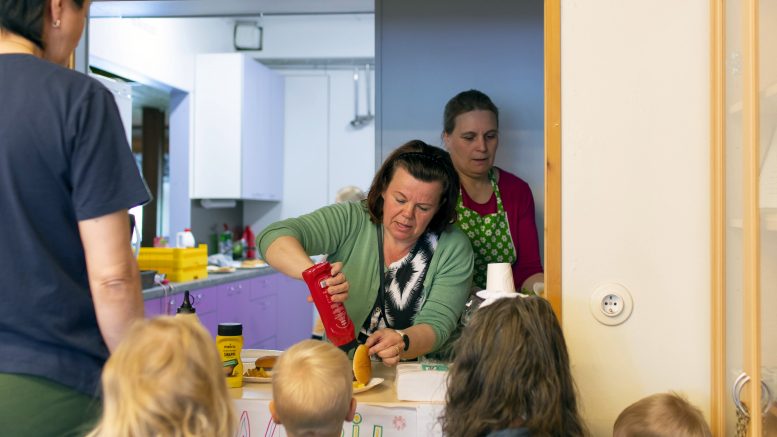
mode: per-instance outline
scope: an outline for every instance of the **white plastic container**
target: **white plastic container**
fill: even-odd
[[[191,248],[195,247],[195,240],[190,228],[186,228],[183,232],[178,232],[176,235],[176,248]]]

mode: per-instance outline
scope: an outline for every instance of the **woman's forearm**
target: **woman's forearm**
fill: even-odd
[[[108,215],[78,222],[84,251],[91,293],[98,325],[104,340],[112,352],[123,338],[130,325],[137,319],[143,318],[144,311],[138,266],[129,246],[129,221],[127,211],[123,210]]]
[[[436,335],[432,327],[427,324],[418,324],[403,330],[403,332],[410,338],[410,346],[407,351],[401,353],[400,355],[402,359],[412,359],[428,353],[432,350],[436,341]]]
[[[300,243],[296,238],[288,236],[281,236],[270,244],[264,254],[264,260],[271,266],[278,271],[290,277],[302,280],[301,273],[314,264]]]

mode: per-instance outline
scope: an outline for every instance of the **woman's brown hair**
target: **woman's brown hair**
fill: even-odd
[[[478,90],[472,89],[460,93],[450,99],[445,105],[443,117],[443,132],[450,135],[455,128],[456,122],[456,118],[461,114],[477,110],[491,111],[494,115],[498,125],[499,110],[489,97],[484,93]]]
[[[586,436],[587,432],[578,412],[575,387],[570,370],[569,359],[562,331],[550,305],[545,299],[537,297],[501,299],[484,308],[478,309],[456,345],[454,361],[448,379],[447,404],[441,420],[445,436],[482,437],[491,432],[511,428],[527,428],[532,436]]]
[[[392,152],[375,174],[366,201],[366,206],[372,222],[378,224],[382,223],[383,213],[383,194],[393,178],[396,168],[402,167],[414,178],[424,182],[442,182],[442,192],[439,204],[439,209],[428,225],[428,230],[436,233],[440,233],[457,220],[456,207],[457,200],[459,193],[459,178],[447,151],[437,147],[431,146],[420,140],[411,140]]]
[[[43,33],[44,13],[49,10],[48,1],[44,0],[0,0],[0,31],[4,30],[18,35],[32,42],[41,50],[45,49],[43,38]],[[83,8],[84,0],[70,0],[79,9]]]

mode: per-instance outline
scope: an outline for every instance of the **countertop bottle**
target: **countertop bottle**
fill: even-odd
[[[195,319],[199,320],[196,314],[196,308],[192,305],[190,297],[190,293],[187,289],[184,293],[184,298],[181,306],[177,309],[176,316],[191,317]]]
[[[255,236],[251,229],[249,225],[246,225],[243,237],[246,243],[246,247],[244,249],[244,253],[245,259],[251,260],[256,258],[256,245]]]
[[[227,381],[227,385],[231,388],[238,388],[243,386],[243,366],[241,358],[241,354],[243,345],[242,328],[242,324],[238,323],[219,323],[216,340],[217,347],[222,360],[224,373]]]
[[[219,252],[224,255],[231,259],[232,259],[233,255],[233,240],[232,242],[233,235],[227,224],[223,224],[224,231],[220,234],[219,243]]]
[[[331,277],[331,264],[325,261],[313,266],[303,272],[302,276],[308,287],[325,329],[327,339],[346,353],[356,346],[355,331],[353,323],[348,315],[344,305],[340,302],[333,302],[330,295],[327,291],[327,287],[323,281]]]
[[[176,248],[194,248],[196,244],[195,239],[192,233],[190,228],[185,228],[183,232],[176,233]]]

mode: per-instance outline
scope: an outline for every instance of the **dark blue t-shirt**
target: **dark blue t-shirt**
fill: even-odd
[[[150,196],[131,154],[113,96],[103,85],[85,75],[25,54],[4,54],[0,59],[0,372],[34,375],[50,379],[91,395],[96,395],[101,369],[109,353],[99,331],[89,288],[84,253],[78,228],[79,221],[109,214],[147,202]]]

